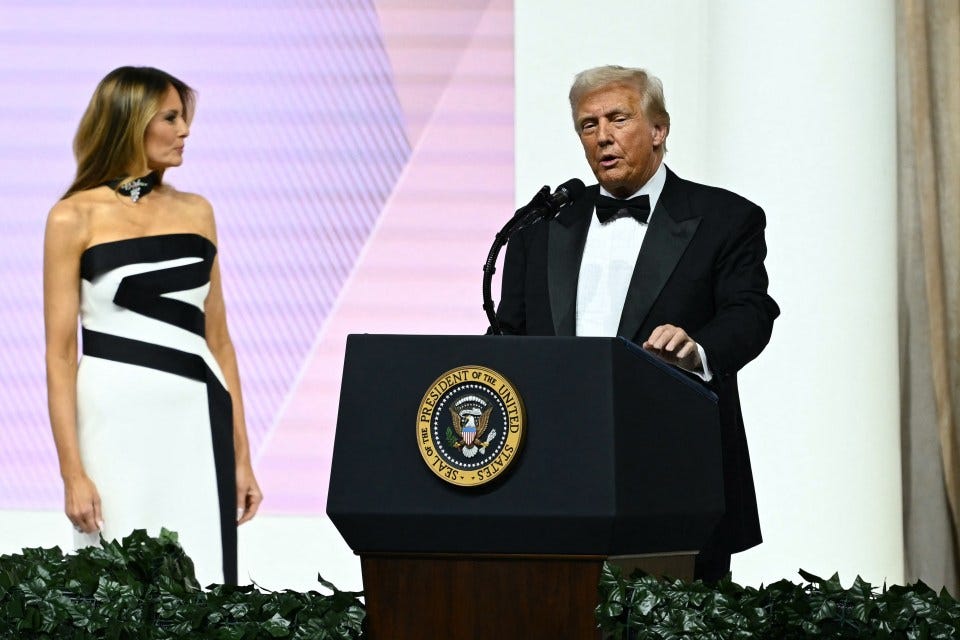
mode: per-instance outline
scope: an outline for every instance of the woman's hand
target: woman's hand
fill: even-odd
[[[236,472],[237,504],[239,517],[237,522],[238,526],[250,520],[255,516],[262,501],[263,496],[255,477],[251,465],[247,464],[238,464]]]
[[[100,531],[103,527],[100,497],[94,484],[85,474],[75,478],[64,481],[65,495],[65,513],[77,531],[88,534]]]

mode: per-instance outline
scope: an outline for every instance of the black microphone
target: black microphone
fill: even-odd
[[[552,194],[540,199],[535,197],[524,213],[520,228],[525,226],[541,219],[551,219],[563,208],[581,196],[586,188],[582,180],[575,178],[562,183]],[[512,230],[517,231],[519,227]]]
[[[554,211],[559,211],[559,209],[571,203],[582,195],[586,188],[582,180],[577,178],[573,178],[559,185],[555,191],[550,197],[550,205],[554,207]]]
[[[496,235],[483,269],[483,307],[490,323],[489,333],[499,336],[502,332],[495,314],[495,309],[491,294],[491,281],[496,270],[495,265],[500,251],[511,235],[538,221],[551,219],[563,208],[581,196],[585,190],[585,184],[579,179],[574,178],[563,183],[551,194],[548,186],[542,187],[528,204],[520,208]]]

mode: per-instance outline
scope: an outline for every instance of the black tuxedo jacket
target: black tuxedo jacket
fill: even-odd
[[[668,169],[666,182],[647,229],[624,304],[618,334],[640,344],[662,323],[682,327],[704,350],[714,378],[707,384],[719,397],[726,513],[708,544],[713,549],[731,554],[761,543],[757,506],[736,381],[736,372],[760,353],[767,343],[779,308],[767,292],[768,280],[765,268],[764,212],[758,206],[729,191],[683,180]],[[509,243],[505,259],[501,302],[496,315],[505,334],[575,336],[577,287],[582,254],[599,186],[594,185],[551,221],[538,223],[517,233]]]

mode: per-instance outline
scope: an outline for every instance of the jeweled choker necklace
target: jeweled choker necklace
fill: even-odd
[[[148,194],[159,182],[159,178],[157,172],[151,172],[150,174],[136,179],[120,186],[125,177],[106,182],[105,185],[116,191],[121,195],[130,197],[132,202],[136,202],[142,197]]]

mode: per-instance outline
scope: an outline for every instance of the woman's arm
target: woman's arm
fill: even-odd
[[[236,485],[238,510],[242,510],[238,518],[237,525],[243,524],[253,518],[263,500],[263,496],[253,472],[245,423],[241,388],[235,352],[227,327],[226,313],[219,269],[219,260],[215,257],[210,278],[210,289],[205,305],[206,340],[226,379],[232,401],[234,428],[234,443],[236,466]],[[204,201],[208,221],[207,228],[208,237],[216,244],[217,240],[212,208]]]
[[[48,408],[65,494],[65,512],[75,527],[86,533],[93,533],[103,527],[99,495],[92,481],[86,475],[79,453],[76,419],[76,383],[78,362],[77,319],[79,310],[80,258],[87,241],[87,229],[82,215],[75,205],[62,201],[53,207],[48,217],[44,242],[44,307]]]

